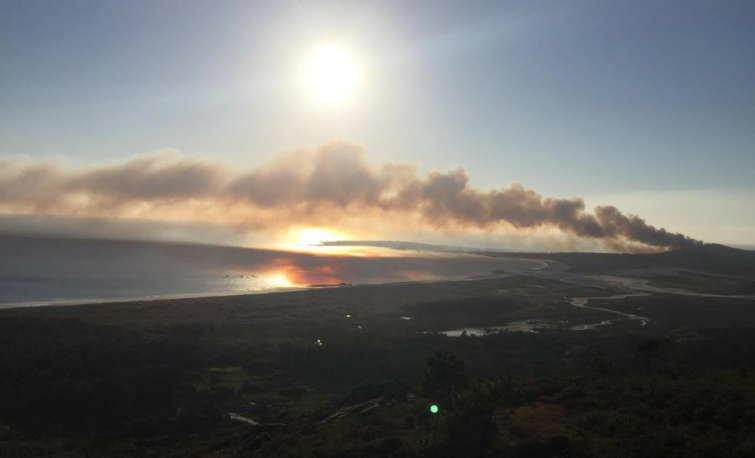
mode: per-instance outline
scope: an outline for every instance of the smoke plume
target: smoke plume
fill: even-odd
[[[614,249],[628,251],[638,246],[651,247],[661,250],[691,247],[701,243],[681,234],[654,227],[638,216],[624,214],[613,206],[598,206],[589,214],[581,197],[561,198],[545,197],[519,184],[484,191],[469,185],[469,175],[461,168],[419,175],[411,164],[399,163],[371,166],[361,146],[343,141],[332,141],[312,150],[301,150],[284,154],[261,166],[246,170],[236,170],[203,156],[187,156],[171,151],[136,157],[121,163],[83,168],[74,168],[47,161],[0,160],[0,212],[42,215],[69,215],[95,217],[132,217],[194,221],[215,221],[235,224],[248,230],[281,228],[294,224],[332,224],[343,218],[377,218],[394,221],[397,227],[419,221],[441,231],[473,228],[491,230],[505,226],[523,231],[555,227],[564,233],[581,238],[597,240]]]

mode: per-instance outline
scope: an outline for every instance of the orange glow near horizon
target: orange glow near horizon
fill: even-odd
[[[342,281],[337,267],[329,265],[318,266],[306,269],[293,265],[285,265],[277,268],[267,273],[266,275],[273,287],[309,287],[313,285],[324,284],[336,285]]]
[[[318,227],[307,227],[307,228],[291,230],[286,238],[291,241],[282,244],[272,245],[274,249],[297,252],[302,252],[316,255],[339,256],[371,256],[359,247],[341,246],[324,246],[320,243],[347,240],[352,238],[344,232],[333,229]]]
[[[318,228],[308,228],[298,231],[296,245],[318,245],[323,242],[329,242],[343,240],[347,237],[330,229]]]
[[[300,286],[292,282],[291,282],[285,273],[276,273],[268,276],[267,279],[271,286],[284,288],[285,287],[289,287]]]

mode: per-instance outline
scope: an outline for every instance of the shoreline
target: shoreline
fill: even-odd
[[[203,293],[195,293],[159,296],[145,296],[130,298],[96,299],[82,299],[23,302],[0,304],[0,313],[4,310],[12,310],[33,308],[89,306],[134,303],[147,303],[157,301],[170,301],[177,300],[244,296],[314,291],[332,289],[349,289],[367,286],[384,286],[414,284],[424,284],[483,280],[493,278],[503,278],[520,272],[511,272],[480,274],[462,277],[416,280],[350,284],[347,286],[335,285],[316,285],[296,287],[273,288],[264,290],[231,292]]]
[[[142,296],[130,298],[96,299],[80,299],[21,302],[0,304],[0,311],[5,310],[25,308],[58,307],[65,307],[133,303],[138,303],[167,300],[176,300],[219,297],[228,297],[252,295],[282,293],[312,290],[317,288],[301,287],[288,287],[284,288],[273,288],[265,290],[251,291],[204,293],[194,293],[170,295],[158,296]]]

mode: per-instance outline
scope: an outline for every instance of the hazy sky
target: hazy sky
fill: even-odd
[[[63,158],[73,165],[103,164],[167,148],[204,155],[248,168],[296,147],[315,147],[336,137],[362,144],[371,163],[410,161],[426,172],[464,166],[473,185],[482,189],[518,182],[545,195],[557,197],[584,196],[589,209],[598,204],[615,204],[624,212],[640,214],[654,224],[698,238],[728,243],[755,243],[755,2],[749,1],[511,1],[489,2],[409,1],[340,2],[184,1],[0,1],[0,157]],[[301,68],[314,47],[327,41],[349,49],[363,72],[352,98],[331,106],[314,100],[300,82]]]

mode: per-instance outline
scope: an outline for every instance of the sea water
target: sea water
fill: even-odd
[[[356,284],[459,278],[488,274],[502,268],[535,269],[541,267],[538,261],[487,257],[477,255],[397,252],[389,249],[373,249],[369,256],[360,255],[290,252],[278,250],[153,242],[33,238],[29,237],[0,237],[0,307],[28,306],[45,304],[250,293],[323,285]]]

